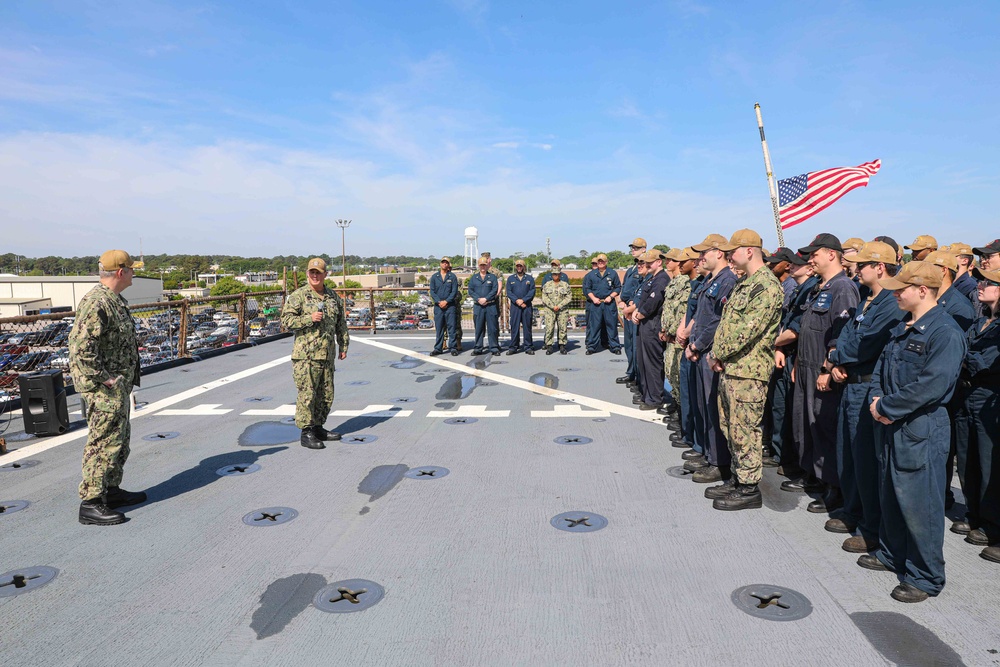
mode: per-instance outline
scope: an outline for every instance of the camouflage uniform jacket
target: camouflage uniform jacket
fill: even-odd
[[[561,281],[557,282],[553,280],[546,283],[542,289],[542,301],[544,306],[551,309],[559,307],[561,311],[567,307],[571,302],[572,298],[572,290],[569,284]]]
[[[487,272],[492,274],[496,276],[498,285],[497,296],[504,292],[505,283],[503,275],[499,270],[492,266],[490,266],[487,271]]]
[[[725,374],[730,377],[768,381],[774,365],[774,342],[777,336],[781,315],[784,294],[780,283],[767,266],[763,266],[753,274],[737,281],[724,307],[714,341],[713,356],[725,365]]]
[[[674,335],[686,312],[688,298],[690,293],[690,277],[680,274],[669,282],[664,291],[664,304],[661,319],[661,330],[668,335]]]
[[[292,360],[330,360],[332,367],[336,354],[335,343],[341,353],[347,353],[349,338],[343,302],[333,290],[325,287],[321,296],[308,285],[293,292],[288,298],[282,310],[281,321],[284,327],[294,331],[295,337]],[[323,303],[324,318],[318,323],[313,323],[311,317]]]
[[[81,392],[94,392],[101,383],[121,375],[128,390],[139,385],[139,364],[138,345],[134,321],[128,309],[127,301],[105,285],[99,284],[85,295],[77,308],[76,319],[68,340],[70,360],[69,370],[77,390]]]

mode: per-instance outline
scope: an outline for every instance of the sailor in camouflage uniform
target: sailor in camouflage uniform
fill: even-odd
[[[340,434],[327,431],[323,426],[330,413],[334,397],[334,383],[335,357],[344,360],[347,355],[349,339],[343,302],[334,291],[325,286],[326,264],[322,258],[313,258],[308,262],[307,285],[293,292],[288,298],[282,310],[281,320],[284,327],[295,332],[295,338],[292,356],[293,377],[298,393],[294,423],[302,430],[300,441],[302,446],[313,449],[323,449],[323,440],[340,440]]]
[[[122,250],[109,250],[99,258],[100,284],[88,292],[78,304],[75,322],[69,337],[69,372],[87,407],[88,437],[83,456],[82,467],[83,479],[79,487],[80,499],[79,522],[86,525],[115,525],[125,521],[125,515],[115,509],[146,501],[146,493],[126,491],[120,488],[124,465],[130,453],[130,397],[133,387],[139,385],[139,357],[135,325],[121,292],[131,285],[135,269],[143,267]]]
[[[562,280],[561,263],[557,260],[552,260],[552,280],[545,283],[542,289],[542,301],[545,312],[545,327],[544,346],[547,354],[553,354],[556,350],[555,344],[558,339],[559,350],[561,354],[567,354],[567,309],[572,300],[572,291],[570,285]]]
[[[730,254],[730,262],[744,275],[736,283],[724,306],[712,349],[708,352],[711,369],[723,373],[719,394],[719,411],[722,429],[726,436],[732,460],[732,477],[724,483],[706,490],[706,497],[714,499],[713,508],[720,510],[738,510],[762,507],[762,497],[758,487],[762,474],[763,421],[768,382],[773,364],[774,345],[781,317],[784,294],[780,283],[763,261],[761,237],[751,229],[736,231],[728,244],[718,248]]]
[[[666,254],[666,270],[671,279],[664,291],[664,303],[661,319],[661,339],[667,344],[664,355],[664,371],[670,385],[673,402],[669,405],[658,409],[657,413],[665,415],[664,422],[672,425],[676,431],[680,431],[680,359],[684,349],[675,344],[676,333],[685,313],[690,290],[690,278],[688,274],[693,272],[694,262],[697,257],[697,252],[692,259],[685,253],[685,249],[675,248]]]

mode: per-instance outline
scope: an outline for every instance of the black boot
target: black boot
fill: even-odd
[[[698,459],[689,459],[682,465],[683,469],[688,471],[693,472],[711,467],[711,465],[705,457]]]
[[[756,485],[749,485],[737,484],[732,492],[724,498],[718,498],[713,501],[713,508],[718,510],[729,511],[748,509],[756,509],[762,507],[762,494]]]
[[[337,441],[341,440],[341,434],[329,431],[321,426],[313,426],[313,432],[317,439],[321,441]]]
[[[557,350],[558,349],[554,346],[553,346],[546,349],[546,355],[550,355],[554,354]]]
[[[304,447],[312,449],[322,449],[326,446],[315,436],[314,427],[308,427],[301,430],[300,444]]]
[[[567,347],[564,345],[560,345],[559,350],[560,354],[563,355],[567,355],[568,353]]]
[[[126,519],[124,514],[109,508],[102,497],[82,501],[80,506],[79,515],[79,523],[86,525],[115,525],[123,523]]]
[[[124,490],[119,487],[108,487],[106,495],[106,504],[108,508],[113,509],[130,506],[137,505],[147,500],[147,495],[143,492],[131,492]]]
[[[735,488],[735,478],[732,477],[722,484],[706,488],[704,494],[706,498],[713,499],[723,498],[729,495]]]

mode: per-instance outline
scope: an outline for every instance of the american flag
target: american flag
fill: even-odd
[[[878,159],[855,167],[833,168],[809,173],[778,181],[779,203],[779,217],[782,229],[786,229],[809,218],[830,206],[848,192],[859,187],[867,186],[871,176],[878,172],[882,162]]]

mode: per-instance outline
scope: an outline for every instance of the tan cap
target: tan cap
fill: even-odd
[[[327,266],[325,261],[321,258],[316,257],[309,260],[307,267],[307,271],[315,269],[326,273]]]
[[[974,267],[971,272],[974,277],[978,280],[986,280],[997,283],[1000,283],[1000,270],[984,270],[978,267]]]
[[[632,242],[629,247],[636,248],[646,248],[647,244],[646,240],[640,237],[636,237]]]
[[[640,255],[640,260],[649,263],[653,262],[657,260],[662,260],[666,258],[666,255],[659,250],[654,248],[646,251],[641,257]]]
[[[677,248],[673,248],[665,254],[665,259],[678,262],[682,261],[681,256],[684,249]]]
[[[727,239],[723,236],[719,234],[709,234],[701,244],[697,244],[692,246],[695,251],[702,252],[711,249],[722,249],[719,247],[728,243]]]
[[[904,246],[904,248],[917,251],[928,249],[938,249],[938,244],[935,238],[929,235],[919,235],[911,244]]]
[[[749,229],[743,229],[735,232],[729,242],[719,245],[717,249],[727,252],[740,247],[749,247],[762,248],[762,239],[757,233]]]
[[[606,264],[608,260],[606,255],[602,253],[596,256],[593,260],[594,261],[601,261],[603,260]]]
[[[517,259],[514,263],[514,266],[523,266],[527,267],[525,261],[521,259]]]
[[[139,261],[134,261],[127,252],[120,250],[109,250],[102,254],[99,259],[99,265],[101,270],[110,271],[116,271],[121,268],[129,268],[138,269],[143,268],[145,262]]]
[[[552,259],[550,263],[550,266],[555,266],[560,267],[562,262],[558,259]]]
[[[948,251],[957,256],[962,255],[974,256],[973,248],[968,244],[957,242],[951,244]]]
[[[888,244],[877,241],[872,241],[863,244],[862,248],[856,254],[844,257],[844,260],[850,263],[858,263],[877,262],[887,264],[895,264],[896,260],[896,251]]]
[[[896,276],[880,279],[879,283],[883,288],[893,290],[902,289],[910,285],[937,288],[941,286],[943,278],[940,269],[925,261],[911,261],[902,268]]]
[[[443,257],[440,259],[440,263],[442,263],[447,262],[450,266],[451,262],[451,261],[449,257]]]
[[[696,260],[700,258],[700,254],[691,247],[686,247],[680,251],[680,261]]]
[[[928,254],[922,261],[939,266],[945,267],[957,272],[958,268],[958,264],[957,257],[949,252],[940,250],[936,250]]]
[[[842,243],[842,247],[844,251],[851,250],[860,251],[863,246],[864,246],[865,242],[862,238],[852,237],[846,240]]]
[[[489,258],[484,255],[485,256],[482,256],[478,259],[477,266],[488,265],[489,265],[490,261],[490,258]]]

